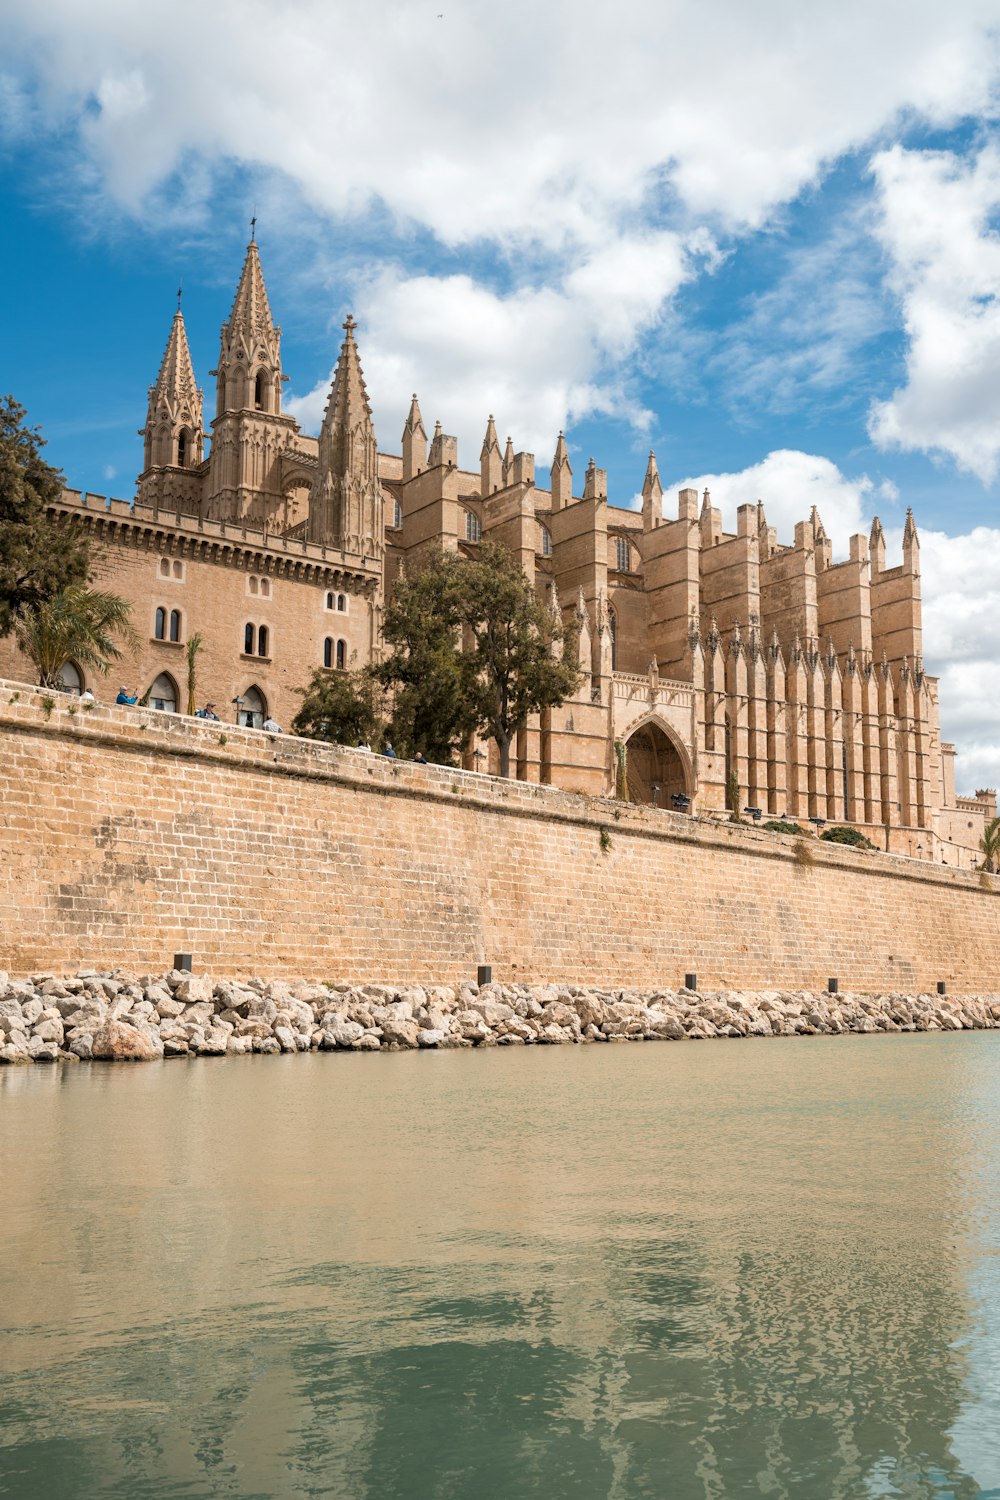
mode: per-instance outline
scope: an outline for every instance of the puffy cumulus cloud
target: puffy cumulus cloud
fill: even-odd
[[[494,413],[503,438],[510,431],[517,448],[536,452],[540,467],[548,462],[559,428],[597,413],[625,420],[642,431],[651,417],[613,368],[655,322],[663,303],[713,247],[698,233],[687,239],[668,231],[617,238],[593,253],[557,284],[497,292],[464,275],[410,275],[394,265],[356,279],[354,289],[361,314],[359,345],[380,441],[388,449],[396,447],[413,390],[418,392],[426,426],[440,418],[444,430],[460,437],[460,463],[476,469],[488,413]],[[306,396],[290,398],[285,405],[310,431],[318,428],[330,381],[324,381]]]
[[[947,152],[913,151],[897,146],[876,156],[873,165],[881,211],[878,233],[890,259],[889,283],[901,302],[908,342],[905,384],[871,410],[869,428],[873,440],[880,446],[945,452],[987,484],[996,476],[1000,454],[1000,240],[994,225],[1000,202],[1000,150],[990,145],[968,160]]]
[[[939,677],[943,737],[957,744],[956,770],[960,791],[1000,784],[1000,529],[976,526],[970,533],[952,536],[936,531],[920,531],[925,667]],[[899,546],[900,536],[889,536],[890,543]]]
[[[114,195],[137,209],[168,173],[176,173],[179,193],[192,156],[286,172],[315,207],[343,218],[383,205],[400,223],[424,226],[446,245],[469,245],[484,237],[510,244],[587,245],[615,232],[664,187],[691,214],[741,226],[759,224],[775,204],[791,199],[834,158],[870,140],[904,114],[942,125],[987,106],[997,71],[996,0],[879,0],[848,0],[792,18],[784,0],[625,0],[611,7],[528,0],[451,0],[442,13],[385,0],[335,7],[324,1],[174,0],[168,26],[157,9],[107,0],[41,0],[29,7],[5,7],[5,52],[38,87],[50,117],[77,114],[83,141]]]
[[[779,542],[792,542],[796,522],[808,519],[815,505],[838,556],[847,554],[850,535],[869,532],[873,513],[880,507],[891,510],[898,502],[898,492],[891,480],[878,483],[865,474],[852,478],[843,474],[836,464],[824,457],[793,450],[775,450],[760,462],[736,473],[706,474],[670,482],[666,487],[665,508],[669,516],[671,496],[686,486],[709,490],[713,506],[723,511],[723,525],[734,531],[738,505],[762,500],[769,525],[777,529]]]

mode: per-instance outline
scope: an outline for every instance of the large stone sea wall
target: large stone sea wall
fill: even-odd
[[[218,981],[176,970],[156,977],[82,970],[70,978],[40,974],[20,982],[0,973],[0,1063],[126,1061],[234,1054],[417,1049],[752,1038],[1000,1028],[1000,994],[956,998],[936,995],[836,995],[795,992],[606,991],[577,985],[348,986],[279,981]]]
[[[229,977],[306,975],[358,983],[459,985],[488,962],[496,980],[563,984],[584,982],[610,990],[676,990],[693,971],[704,990],[822,990],[834,975],[844,991],[908,993],[1000,991],[998,881],[924,862],[789,839],[757,830],[452,770],[388,761],[377,756],[144,710],[81,706],[16,684],[0,683],[0,967],[15,975],[95,969],[163,973],[177,952],[193,952],[196,971]]]

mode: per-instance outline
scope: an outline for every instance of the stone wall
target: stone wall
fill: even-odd
[[[454,983],[489,961],[498,980],[584,981],[611,987],[675,987],[693,970],[703,987],[821,987],[835,974],[844,989],[918,991],[944,980],[955,991],[1000,991],[998,882],[929,863],[790,840],[755,830],[445,769],[388,761],[376,756],[138,709],[86,708],[15,683],[0,683],[0,968],[18,974],[95,964],[161,971],[176,951],[193,951],[197,968],[218,974]]]

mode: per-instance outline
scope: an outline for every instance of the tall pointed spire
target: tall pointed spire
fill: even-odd
[[[354,333],[355,321],[349,314],[343,326],[345,332],[319,436],[318,475],[310,494],[310,535],[313,540],[333,543],[349,551],[373,558],[381,556],[384,548],[383,525],[383,495],[377,473],[377,447],[371,411]]]
[[[403,433],[402,444],[403,480],[407,481],[424,470],[427,462],[427,437],[422,420],[417,394],[413,392],[411,405]]]
[[[282,377],[280,357],[280,329],[273,321],[256,242],[252,239],[248,246],[229,318],[222,327],[218,368],[213,372],[218,378],[216,415],[246,409],[279,414]]]
[[[566,442],[562,430],[560,430],[550,471],[550,479],[553,511],[562,509],[572,502],[572,474]]]
[[[663,519],[662,506],[663,489],[659,474],[655,453],[651,448],[642,489],[642,511],[644,531],[648,531],[660,525]]]
[[[481,495],[484,500],[501,488],[503,481],[503,465],[493,413],[490,413],[481,451]]]
[[[510,481],[513,467],[514,453],[512,439],[508,434],[502,462],[502,483],[505,488]]]
[[[920,545],[912,509],[908,508],[904,527],[902,547],[904,568],[911,573],[919,573],[919,559]]]
[[[202,463],[204,442],[202,393],[196,384],[183,315],[179,306],[173,318],[169,336],[156,381],[149,389],[146,423],[140,434],[144,437],[144,471],[169,466],[189,468]]]
[[[883,529],[878,516],[873,519],[869,540],[870,564],[872,574],[883,572],[885,568],[885,557],[886,547]]]

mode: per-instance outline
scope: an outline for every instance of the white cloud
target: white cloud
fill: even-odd
[[[816,178],[825,163],[872,138],[905,110],[942,124],[988,105],[996,65],[995,0],[960,0],[944,9],[934,0],[844,0],[838,7],[815,7],[793,26],[785,0],[626,0],[612,7],[526,0],[453,0],[443,15],[382,0],[355,7],[300,0],[277,7],[265,0],[175,0],[167,27],[158,11],[110,0],[43,0],[7,15],[7,48],[20,42],[50,98],[86,105],[86,141],[116,194],[137,206],[166,172],[197,152],[288,173],[314,205],[336,215],[354,215],[376,202],[454,246],[486,237],[512,243],[593,244],[641,207],[652,186],[666,179],[693,213],[751,226]]]
[[[993,222],[1000,206],[1000,151],[990,145],[969,161],[950,153],[906,150],[897,146],[876,156],[873,164],[881,205],[880,238],[891,259],[889,284],[901,302],[908,341],[905,384],[888,399],[872,407],[870,434],[879,446],[945,452],[987,484],[996,476],[1000,455],[1000,241]]]
[[[837,556],[846,556],[851,534],[869,532],[873,513],[880,507],[892,509],[899,495],[892,481],[875,482],[865,473],[853,479],[843,474],[835,463],[824,457],[793,450],[777,450],[768,454],[762,461],[739,472],[706,474],[671,482],[666,487],[665,506],[668,516],[673,497],[680,488],[689,487],[710,491],[712,504],[723,512],[723,525],[734,532],[738,505],[762,501],[769,526],[777,528],[779,542],[792,542],[796,522],[808,519],[815,504]]]
[[[957,749],[957,776],[960,792],[1000,784],[1000,530],[981,526],[964,535],[951,536],[935,531],[920,531],[925,666],[930,673],[939,675],[943,738],[955,741]]]
[[[502,295],[464,275],[412,276],[393,266],[366,277],[355,287],[360,315],[359,342],[381,446],[396,449],[413,389],[418,391],[426,426],[440,418],[444,430],[460,438],[460,463],[476,469],[488,413],[494,413],[503,439],[509,431],[517,448],[537,453],[540,471],[548,464],[559,429],[597,412],[621,417],[642,431],[651,417],[619,379],[608,375],[608,364],[623,359],[657,318],[663,301],[691,274],[700,257],[713,251],[705,235],[692,236],[688,243],[669,231],[618,239],[592,254],[555,286],[521,288]],[[330,383],[325,380],[306,396],[289,398],[286,408],[311,431],[318,428]]]

